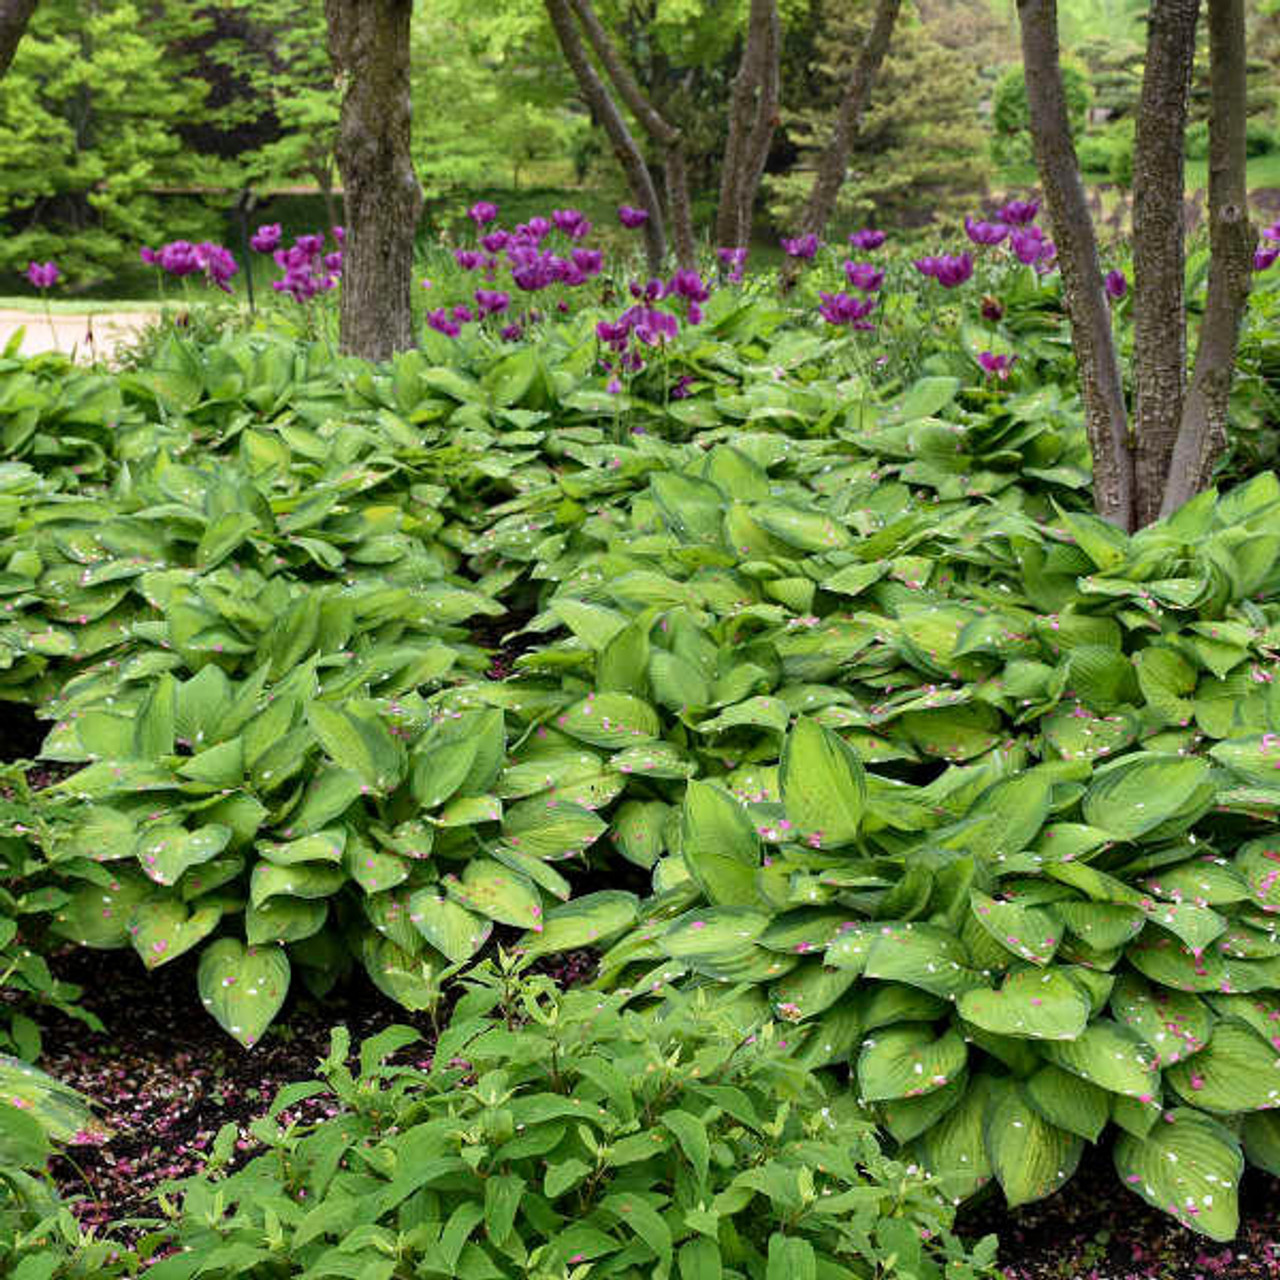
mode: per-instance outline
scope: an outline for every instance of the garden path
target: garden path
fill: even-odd
[[[77,314],[55,313],[51,318],[38,311],[0,308],[0,351],[17,330],[26,326],[21,351],[26,357],[54,350],[69,354],[74,352],[77,359],[87,361],[97,358],[110,358],[118,346],[131,342],[139,332],[155,319],[157,312],[152,310],[136,310]]]

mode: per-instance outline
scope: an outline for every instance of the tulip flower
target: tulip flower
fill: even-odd
[[[844,269],[848,282],[851,286],[864,292],[873,292],[879,290],[884,280],[885,270],[870,263],[849,261],[844,264]]]
[[[1114,300],[1120,300],[1126,295],[1128,288],[1128,283],[1124,272],[1116,269],[1108,271],[1104,279],[1104,287],[1108,296]]]
[[[851,233],[848,238],[850,245],[860,250],[868,251],[878,248],[885,242],[886,233],[876,229],[865,228]]]
[[[49,261],[42,264],[31,260],[25,274],[29,282],[35,287],[42,290],[52,287],[60,277],[60,270],[54,262]]]
[[[1009,227],[1003,222],[978,221],[966,216],[965,223],[965,230],[968,237],[973,243],[986,246],[996,245],[1004,241],[1009,234]]]
[[[484,226],[496,220],[499,211],[496,205],[488,201],[479,201],[468,210],[468,215],[478,228]]]
[[[819,238],[814,232],[795,238],[782,238],[780,242],[782,249],[787,256],[800,260],[810,260],[815,257],[819,247]]]
[[[1008,377],[1012,366],[1017,359],[1017,355],[996,354],[989,351],[984,351],[977,354],[976,359],[988,376],[993,376],[1004,382]]]
[[[1025,225],[1033,222],[1038,213],[1041,203],[1037,200],[1024,201],[1017,198],[1008,202],[1000,208],[997,215],[1000,222],[1015,225]]]
[[[637,229],[647,223],[650,216],[647,210],[626,205],[622,205],[617,210],[618,218],[621,224],[628,229]]]

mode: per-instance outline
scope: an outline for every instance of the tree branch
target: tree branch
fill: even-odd
[[[1051,216],[1081,386],[1087,432],[1093,456],[1095,504],[1100,516],[1127,529],[1132,526],[1134,477],[1122,380],[1104,288],[1094,228],[1088,208],[1072,139],[1059,58],[1056,0],[1017,0],[1031,130],[1037,166]]]
[[[1193,379],[1183,407],[1177,439],[1173,449],[1160,514],[1169,515],[1208,484],[1215,461],[1225,448],[1229,396],[1240,325],[1250,290],[1255,233],[1248,219],[1246,181],[1246,120],[1247,114],[1244,0],[1209,0],[1211,99],[1208,201],[1211,255],[1206,306],[1199,333]]]
[[[0,78],[6,73],[13,60],[22,37],[37,6],[38,0],[0,0]]]
[[[1135,136],[1132,237],[1134,256],[1134,415],[1135,525],[1140,528],[1157,518],[1181,417],[1186,375],[1186,331],[1184,307],[1185,237],[1183,208],[1185,127],[1194,56],[1199,0],[1161,0],[1150,8],[1145,68]]]
[[[562,50],[586,102],[609,136],[616,156],[626,176],[634,199],[650,214],[644,228],[649,269],[654,275],[661,271],[666,249],[661,205],[650,172],[638,145],[607,88],[592,65],[576,26],[570,0],[545,0],[546,8]]]

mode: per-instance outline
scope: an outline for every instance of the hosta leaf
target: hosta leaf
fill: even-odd
[[[634,894],[618,890],[605,890],[581,896],[546,911],[541,932],[523,938],[521,944],[527,954],[553,953],[585,947],[600,948],[636,923],[639,913],[639,901]]]
[[[1011,1207],[1044,1198],[1058,1189],[1074,1172],[1083,1151],[1083,1140],[1073,1133],[1057,1127],[1029,1105],[1021,1089],[1011,1086],[1002,1091],[986,1116],[985,1135],[992,1167]]]
[[[414,928],[438,951],[453,963],[460,963],[470,958],[487,940],[492,931],[492,922],[475,914],[432,887],[418,890],[409,899],[409,918]]]
[[[682,852],[685,865],[713,904],[749,905],[758,901],[754,877],[760,864],[760,843],[744,807],[728,792],[709,783],[691,781],[686,788],[682,817]]]
[[[988,979],[971,966],[968,951],[954,934],[945,928],[913,922],[873,926],[863,972],[865,977],[905,983],[946,999],[954,999],[966,992],[988,986]]]
[[[1071,1040],[1082,1034],[1088,1022],[1091,1010],[1089,998],[1071,979],[1056,971],[1024,970],[1008,976],[999,990],[971,990],[960,996],[957,1010],[965,1020],[996,1034],[1034,1039],[1055,1040]]]
[[[665,827],[672,807],[660,801],[627,800],[614,812],[612,834],[615,846],[628,861],[647,869],[653,866],[665,849]]]
[[[540,895],[532,882],[522,875],[491,859],[479,858],[468,862],[460,879],[452,875],[445,877],[445,883],[449,896],[470,910],[486,918],[519,927],[540,931],[542,927],[542,909]]]
[[[111,949],[129,945],[128,925],[137,905],[155,893],[155,888],[139,875],[114,870],[106,885],[85,884],[75,891],[54,916],[56,932],[82,945],[97,949]]]
[[[1145,923],[1145,915],[1138,908],[1107,903],[1063,901],[1055,904],[1054,911],[1069,929],[1092,947],[1102,950],[1123,946],[1139,934]]]
[[[405,751],[382,722],[330,704],[314,702],[306,707],[307,722],[331,760],[341,768],[356,774],[367,788],[377,794],[385,794],[397,785],[405,771]]]
[[[346,812],[362,793],[362,784],[358,775],[325,763],[315,770],[303,794],[302,801],[290,816],[290,830],[284,834],[301,836],[318,832]]]
[[[1165,1072],[1168,1083],[1188,1104],[1207,1111],[1231,1114],[1280,1107],[1280,1062],[1276,1050],[1249,1028],[1233,1021],[1222,1021],[1214,1028],[1207,1047],[1188,1061],[1177,1063]]]
[[[941,1192],[956,1200],[967,1199],[993,1175],[984,1134],[984,1122],[992,1091],[992,1078],[980,1072],[973,1077],[963,1098],[954,1106],[918,1140],[916,1146],[922,1166],[939,1178]]]
[[[218,925],[223,913],[220,906],[199,907],[191,913],[183,902],[171,900],[142,902],[133,911],[129,925],[129,931],[135,949],[148,969],[156,968],[180,955],[202,940]]]
[[[407,860],[392,853],[377,849],[366,840],[355,838],[348,843],[343,860],[343,866],[351,880],[358,884],[367,895],[392,888],[406,881],[410,873],[410,864]]]
[[[856,980],[856,973],[832,968],[818,962],[806,962],[798,966],[775,983],[770,992],[776,1010],[784,1017],[801,1020],[822,1013],[836,1004]],[[856,1027],[861,1028],[861,1017],[855,1017]]]
[[[508,844],[531,857],[553,860],[583,855],[587,849],[606,829],[605,824],[593,813],[579,805],[534,797],[509,807],[504,814],[502,839]]]
[[[570,736],[592,744],[612,749],[621,749],[658,736],[661,731],[661,722],[650,704],[632,695],[621,693],[600,693],[591,695],[570,707],[556,719],[556,726]]]
[[[1280,838],[1263,837],[1248,842],[1240,847],[1235,858],[1235,865],[1254,900],[1266,911],[1280,912]]]
[[[1111,1092],[1147,1101],[1159,1092],[1159,1073],[1154,1064],[1154,1053],[1134,1031],[1107,1020],[1097,1020],[1073,1041],[1045,1041],[1041,1050],[1050,1062]]]
[[[174,826],[157,826],[141,833],[138,840],[137,853],[138,860],[145,874],[157,883],[166,886],[175,884],[187,868],[212,860],[227,847],[232,835],[230,828],[217,824],[208,824],[193,831]]]
[[[283,947],[247,947],[235,939],[223,937],[206,948],[201,957],[198,973],[198,985],[202,1003],[223,1028],[248,1049],[258,1042],[285,1000],[290,982],[290,964]]]
[[[1206,783],[1209,773],[1209,763],[1203,759],[1143,753],[1119,762],[1095,777],[1082,803],[1085,822],[1110,832],[1119,839],[1135,840],[1182,813],[1190,797],[1194,797]],[[1199,814],[1191,814],[1188,824]]]
[[[1166,1066],[1198,1053],[1209,1042],[1214,1020],[1209,1007],[1194,995],[1162,986],[1153,986],[1134,973],[1124,973],[1116,983],[1110,999],[1111,1010],[1118,1022],[1133,1029],[1156,1053],[1160,1064]]]
[[[1061,922],[1051,911],[1034,907],[1025,907],[1009,901],[998,901],[975,890],[971,894],[972,909],[977,920],[996,942],[1018,957],[1037,965],[1046,965],[1051,961],[1061,938]]]
[[[918,1137],[931,1128],[964,1097],[969,1083],[967,1070],[962,1069],[957,1076],[940,1088],[916,1097],[899,1099],[883,1104],[879,1110],[881,1122],[898,1143],[906,1143]]]
[[[1253,1112],[1244,1117],[1241,1134],[1245,1154],[1250,1164],[1275,1176],[1280,1175],[1280,1112]]]
[[[865,1041],[856,1063],[860,1096],[869,1102],[916,1096],[942,1087],[964,1067],[967,1055],[964,1042],[955,1030],[949,1028],[936,1037],[930,1025],[917,1023],[894,1026],[877,1031]]]
[[[360,956],[370,979],[391,1000],[410,1010],[433,1009],[440,999],[440,984],[445,972],[444,959],[433,952],[425,954],[413,954],[402,949],[389,939],[373,932],[366,932],[360,939]]]
[[[250,901],[254,907],[260,907],[272,897],[282,895],[307,899],[319,899],[331,897],[346,883],[347,875],[341,867],[314,863],[301,863],[288,866],[279,866],[261,861],[254,868],[250,878]]]
[[[327,900],[312,901],[277,895],[260,907],[248,905],[245,911],[245,929],[247,942],[252,946],[274,943],[296,942],[311,937],[324,927],[329,909]]]
[[[1086,1080],[1047,1063],[1024,1081],[1027,1101],[1050,1123],[1060,1129],[1077,1134],[1090,1142],[1096,1143],[1109,1118],[1110,1113],[1109,1100],[1112,1095]]]
[[[784,742],[780,766],[780,785],[788,819],[794,826],[798,837],[813,845],[827,847],[848,844],[857,836],[867,804],[867,788],[864,770],[856,754],[832,731],[805,717],[799,717]]]
[[[347,843],[347,828],[340,827],[315,833],[292,841],[277,843],[263,841],[258,843],[257,850],[265,859],[279,866],[287,866],[303,862],[341,862]]]
[[[736,956],[751,952],[754,944],[768,926],[770,918],[762,912],[743,907],[728,906],[693,910],[678,917],[662,931],[659,942],[665,954],[681,959],[709,956]]]
[[[1230,1131],[1199,1112],[1180,1107],[1167,1115],[1168,1123],[1156,1124],[1145,1139],[1121,1133],[1114,1147],[1115,1164],[1122,1182],[1154,1207],[1172,1214],[1184,1225],[1219,1242],[1233,1239],[1238,1228],[1237,1187],[1244,1166],[1239,1144]]]

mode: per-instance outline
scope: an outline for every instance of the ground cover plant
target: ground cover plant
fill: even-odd
[[[89,948],[133,950],[149,969],[197,951],[199,999],[243,1046],[260,1042],[295,981],[321,997],[357,967],[404,1008],[430,1011],[496,932],[530,958],[589,945],[603,952],[597,999],[657,1020],[672,986],[746,1037],[773,1024],[796,1072],[830,1067],[841,1108],[879,1129],[956,1202],[994,1180],[1013,1205],[1050,1194],[1106,1132],[1123,1185],[1215,1240],[1233,1236],[1243,1159],[1280,1173],[1276,1142],[1276,818],[1279,481],[1264,471],[1277,291],[1261,259],[1235,396],[1235,484],[1130,537],[1087,514],[1089,471],[1048,242],[1026,202],[968,225],[969,249],[907,261],[866,232],[849,253],[793,241],[806,270],[789,306],[755,279],[718,286],[696,272],[634,283],[585,257],[570,210],[497,242],[488,209],[474,209],[478,247],[435,276],[424,347],[376,367],[256,323],[198,342],[170,324],[135,367],[117,373],[5,356],[2,696],[35,707],[50,728],[39,754],[66,776],[29,796],[15,832],[55,934]],[[282,289],[303,317],[324,290]],[[1124,334],[1123,262],[1108,286]],[[303,244],[285,279],[320,259]]]

